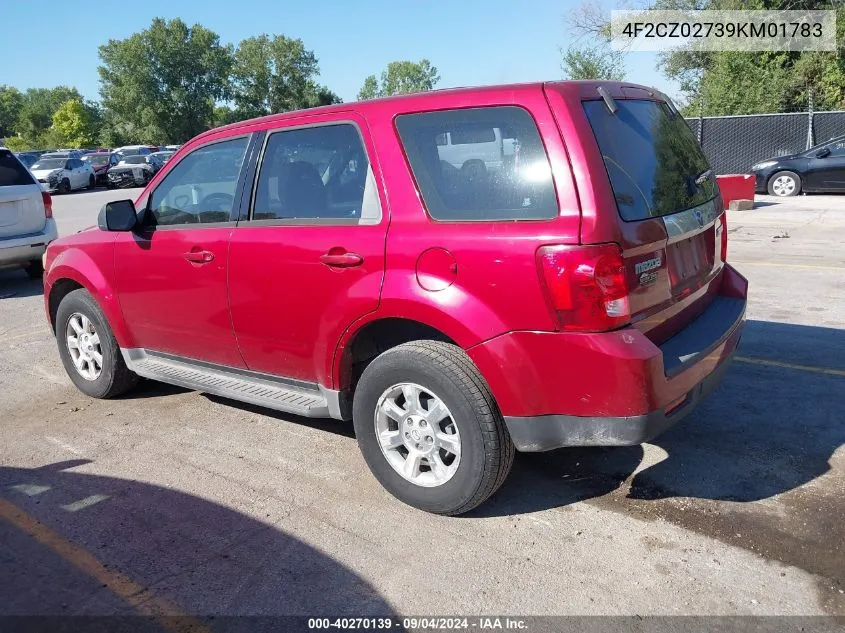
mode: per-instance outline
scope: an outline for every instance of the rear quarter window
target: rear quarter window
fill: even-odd
[[[585,101],[583,106],[601,153],[620,215],[625,221],[634,221],[673,214],[707,202],[717,194],[712,174],[708,176],[708,162],[694,135],[682,117],[665,103],[647,100],[621,100],[616,100],[617,110],[612,115],[603,101]]]
[[[497,106],[399,115],[396,120],[397,130],[428,213],[434,219],[448,221],[542,220],[556,217],[559,212],[548,158],[535,122],[525,109],[513,106]],[[444,143],[448,133],[451,143]]]
[[[11,152],[7,150],[0,150],[0,186],[14,186],[35,184],[35,181],[29,172]]]

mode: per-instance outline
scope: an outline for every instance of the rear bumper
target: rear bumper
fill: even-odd
[[[745,320],[747,281],[730,266],[725,266],[719,295],[702,315],[659,347],[634,328],[596,334],[574,334],[543,332],[512,332],[469,349],[468,353],[490,385],[517,449],[524,451],[542,451],[567,446],[608,446],[635,445],[654,437],[689,414],[721,381],[738,344]]]
[[[0,265],[15,264],[40,260],[48,244],[57,238],[57,228],[54,220],[50,217],[46,222],[44,229],[38,233],[7,239],[0,239]]]

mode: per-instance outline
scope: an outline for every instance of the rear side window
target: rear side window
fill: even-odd
[[[692,132],[681,116],[665,103],[645,100],[616,100],[618,110],[612,115],[603,101],[585,101],[583,106],[601,152],[614,194],[619,213],[624,220],[633,221],[673,214],[707,202],[715,196],[716,192],[713,176],[708,174],[708,162]]]
[[[35,181],[28,171],[9,150],[0,150],[0,186],[11,186],[35,184]]]
[[[397,117],[397,129],[428,212],[435,219],[447,221],[537,220],[555,218],[559,212],[549,162],[536,125],[529,113],[522,108],[511,106],[500,106],[410,114]]]

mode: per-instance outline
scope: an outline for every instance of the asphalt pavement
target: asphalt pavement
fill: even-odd
[[[761,198],[757,210],[729,213],[729,258],[750,281],[748,323],[737,358],[720,388],[683,422],[648,445],[626,448],[565,449],[543,454],[518,454],[512,475],[492,500],[463,518],[436,517],[406,507],[387,494],[364,467],[349,423],[299,418],[150,382],[117,401],[91,400],[75,390],[64,373],[43,313],[41,286],[16,269],[0,273],[0,614],[366,614],[845,615],[845,248],[845,196],[803,196],[789,201]],[[137,196],[136,190],[83,193],[54,197],[54,212],[61,235],[92,225],[105,200]]]

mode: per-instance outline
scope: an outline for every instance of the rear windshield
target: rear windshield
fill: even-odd
[[[708,162],[691,130],[680,115],[665,103],[645,100],[616,100],[618,110],[612,115],[603,100],[584,102],[583,106],[599,146],[615,197],[619,213],[624,220],[632,221],[672,214],[699,205],[712,199],[716,193],[714,179],[709,173]]]
[[[109,159],[109,155],[87,155],[81,159],[87,163],[88,162],[93,165],[102,165],[108,163]]]
[[[519,107],[503,106],[441,111],[397,116],[397,129],[428,212],[434,219],[450,221],[533,220],[554,218],[559,213],[548,159],[535,122],[527,111]]]
[[[0,150],[0,186],[30,185],[36,183],[29,172],[11,152],[7,150]]]

